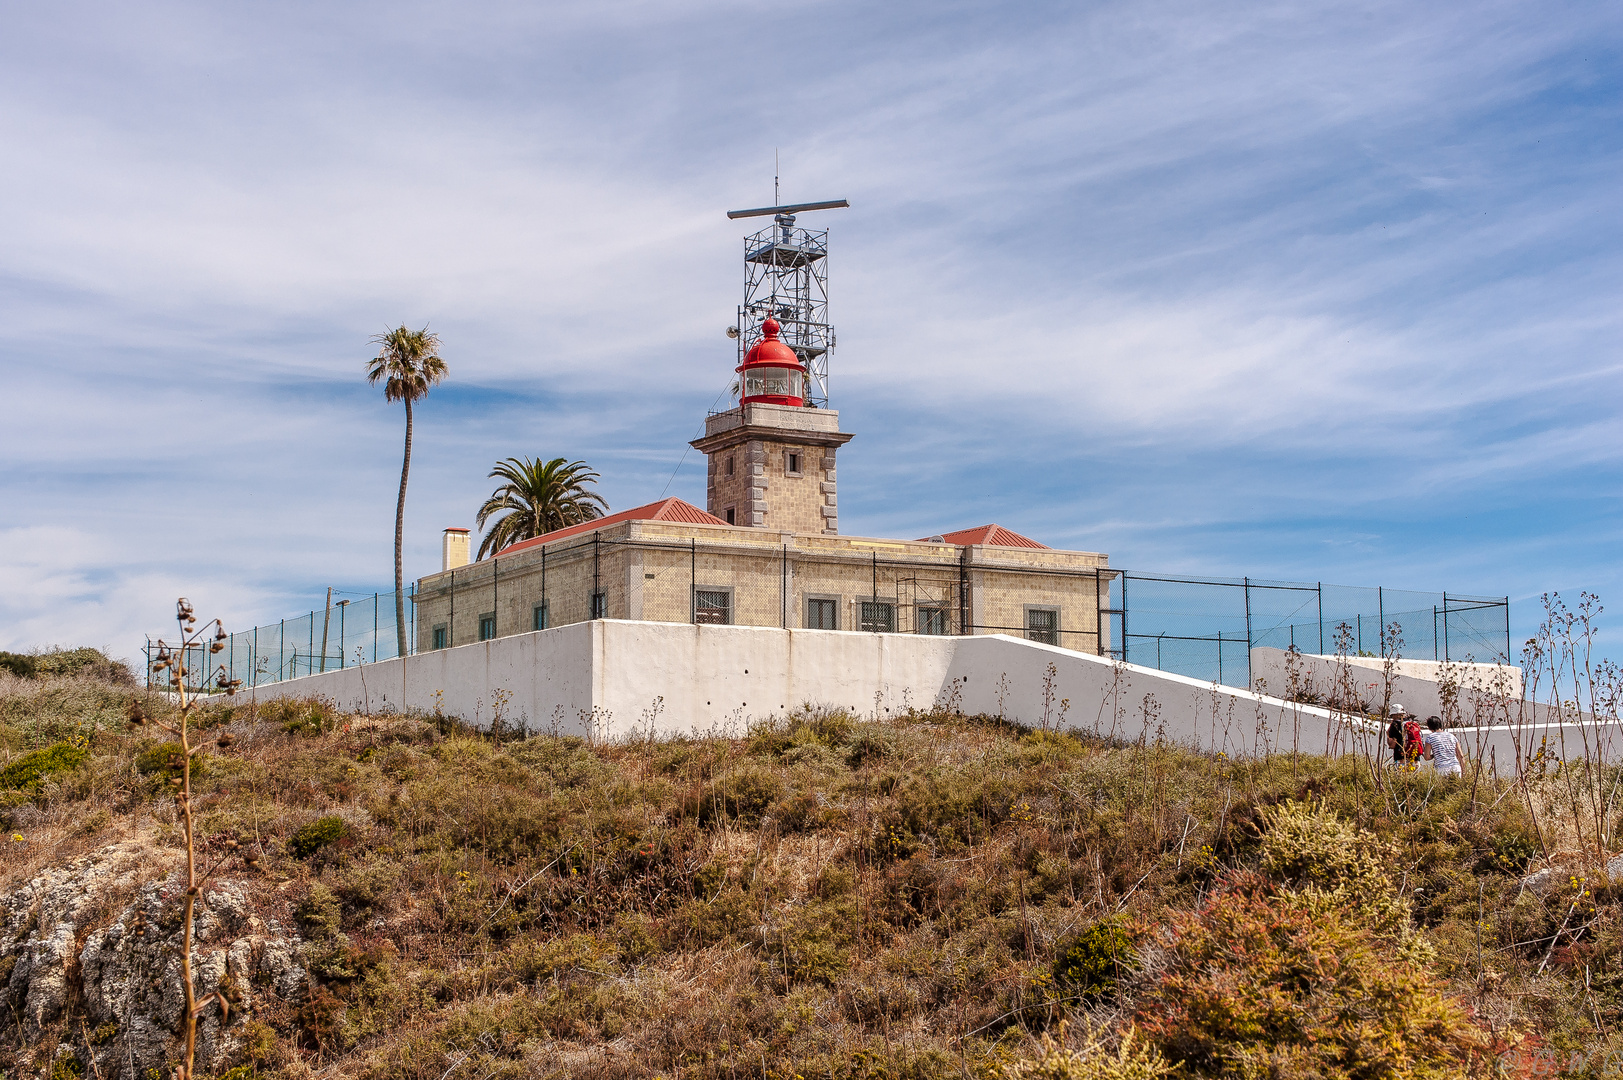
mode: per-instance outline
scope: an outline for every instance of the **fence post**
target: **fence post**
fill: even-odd
[[[448,621],[447,648],[455,647],[454,632],[455,581],[455,568],[450,571],[450,601]]]
[[[1318,655],[1324,655],[1324,622],[1322,592],[1322,581],[1316,584],[1318,615]]]
[[[1378,598],[1379,625],[1378,629],[1379,635],[1378,639],[1381,644],[1381,657],[1386,657],[1386,625],[1384,615],[1384,591],[1383,587],[1378,586],[1377,590]]]
[[[250,667],[251,673],[250,684],[251,688],[257,688],[257,666],[258,662],[257,641],[257,635],[258,627],[253,628],[252,647],[252,654],[250,660]]]
[[[492,596],[493,602],[492,625],[492,639],[498,636],[499,620],[499,594],[498,589],[499,561],[493,553],[492,560]]]
[[[340,606],[340,670],[344,669],[346,663],[345,652],[345,614],[347,610],[348,601],[341,601]]]
[[[1508,666],[1512,659],[1511,649],[1512,645],[1511,638],[1510,622],[1509,599],[1507,595],[1504,599],[1503,607],[1505,623],[1505,633],[1506,641],[1505,662]]]
[[[598,597],[600,593],[600,552],[601,530],[593,532],[594,561],[593,586],[589,612],[591,618],[595,619],[600,617],[598,606]]]
[[[787,569],[787,546],[785,543],[782,548],[782,564],[780,584],[780,602],[781,628],[787,629],[787,588],[788,584]]]
[[[1121,657],[1124,663],[1128,662],[1129,655],[1128,646],[1129,642],[1128,625],[1128,593],[1127,586],[1128,576],[1124,569],[1121,574],[1122,610],[1121,608],[1122,619],[1121,624],[1122,630]]]
[[[282,680],[282,672],[284,660],[286,655],[285,634],[285,618],[280,623],[277,674],[277,681]]]
[[[696,623],[696,538],[690,538],[690,624]]]
[[[1250,655],[1253,644],[1252,637],[1252,623],[1249,586],[1249,576],[1243,578],[1246,630],[1246,654],[1247,688],[1251,686],[1251,659]]]
[[[375,664],[377,661],[377,643],[379,631],[379,613],[380,593],[374,593],[374,622],[373,645],[373,658]]]
[[[1443,593],[1442,620],[1443,634],[1443,658],[1445,662],[1451,659],[1449,650],[1448,599],[1445,589]]]

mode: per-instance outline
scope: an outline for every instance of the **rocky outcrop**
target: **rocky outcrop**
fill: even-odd
[[[131,1080],[157,1068],[164,1076],[178,1052],[184,999],[181,984],[181,873],[174,855],[134,842],[113,845],[58,868],[50,868],[0,901],[0,1025],[16,1027],[23,1045],[69,1047],[78,1058],[83,1074]],[[243,1025],[259,996],[272,995],[291,1001],[301,993],[306,976],[298,961],[299,939],[276,921],[257,916],[250,901],[252,884],[215,878],[205,890],[196,908],[192,957],[194,984],[199,997],[220,990],[234,1005],[228,1018],[213,1005],[200,1017],[197,1063],[199,1074],[215,1072],[241,1050]],[[43,1073],[50,1062],[34,1061]]]

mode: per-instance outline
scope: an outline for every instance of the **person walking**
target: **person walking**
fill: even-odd
[[[1422,736],[1414,717],[1406,712],[1402,704],[1394,703],[1390,715],[1390,721],[1387,731],[1387,741],[1393,755],[1392,763],[1394,767],[1416,763],[1422,751]]]
[[[1425,757],[1433,762],[1439,776],[1462,776],[1462,768],[1459,758],[1457,738],[1451,733],[1444,730],[1440,717],[1434,715],[1428,718],[1427,725],[1428,730],[1422,737],[1423,752]]]

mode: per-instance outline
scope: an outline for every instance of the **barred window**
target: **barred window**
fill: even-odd
[[[435,651],[447,648],[447,627],[443,625],[432,628],[432,647]]]
[[[730,608],[731,594],[725,591],[713,590],[697,590],[695,596],[695,604],[694,621],[699,624],[712,624],[725,625],[730,623]]]
[[[949,633],[949,622],[947,609],[938,607],[923,607],[918,609],[918,632],[927,635],[945,635]]]
[[[547,629],[549,616],[548,605],[544,603],[533,608],[533,629],[538,631]]]
[[[1059,645],[1059,611],[1049,608],[1030,608],[1027,612],[1027,631],[1029,640],[1052,645]]]
[[[860,606],[860,629],[865,631],[880,632],[893,632],[895,627],[894,616],[894,605],[890,603],[863,601]]]
[[[590,610],[590,619],[600,619],[605,617],[606,607],[606,594],[602,592],[598,592],[591,595]]]
[[[807,600],[807,610],[806,627],[813,629],[833,630],[837,629],[838,600],[826,598],[812,598]]]
[[[479,641],[485,641],[493,639],[496,635],[496,619],[494,613],[483,615],[479,618]]]

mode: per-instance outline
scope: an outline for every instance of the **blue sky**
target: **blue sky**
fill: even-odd
[[[369,591],[389,582],[402,415],[361,379],[369,336],[401,321],[440,332],[452,377],[422,405],[407,516],[407,576],[437,569],[439,529],[471,523],[492,463],[511,454],[587,459],[615,509],[673,494],[703,504],[701,460],[682,451],[732,373],[727,327],[741,291],[740,234],[724,210],[769,202],[775,149],[787,200],[849,197],[853,208],[820,217],[832,231],[833,403],[856,438],[841,455],[841,526],[847,533],[910,537],[995,521],[1054,545],[1106,551],[1120,567],[1511,595],[1523,637],[1541,591],[1619,593],[1623,289],[1623,10],[1612,4],[735,3],[222,5],[9,4],[0,45],[0,370],[6,383],[0,481],[0,649],[91,642],[131,656],[181,592],[237,629],[309,608],[326,586]]]

